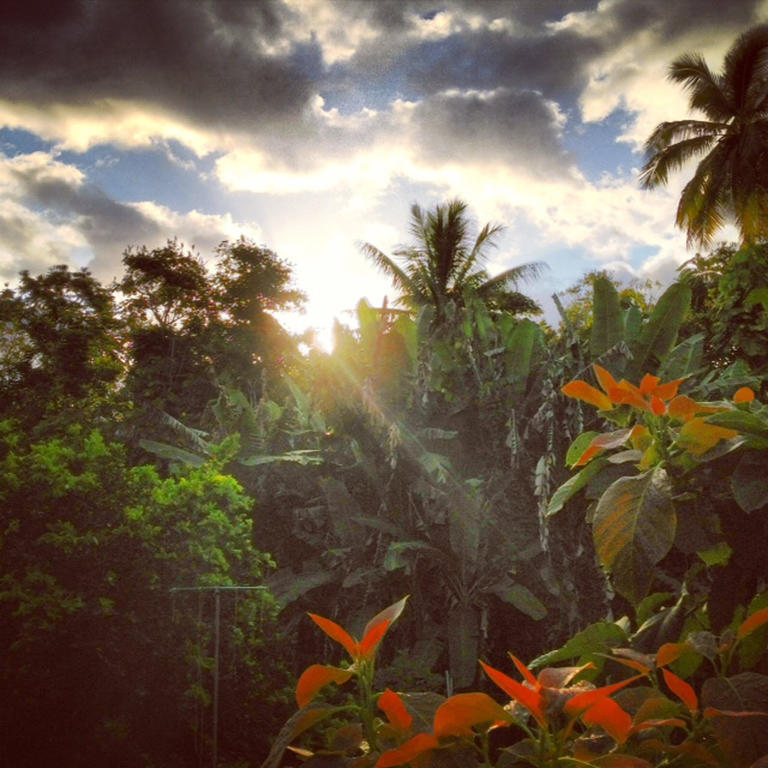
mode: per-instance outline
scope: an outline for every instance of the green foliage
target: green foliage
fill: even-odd
[[[538,276],[544,268],[544,264],[532,263],[513,268],[491,278],[481,265],[485,257],[485,250],[494,245],[494,240],[501,230],[499,225],[486,224],[473,240],[470,233],[471,225],[467,217],[467,205],[463,200],[455,199],[428,212],[414,204],[411,209],[411,231],[416,244],[397,248],[394,260],[369,243],[361,244],[361,251],[392,279],[401,295],[397,300],[414,311],[427,306],[434,310],[433,323],[440,325],[471,296],[481,300],[489,309],[513,314],[540,313],[540,308],[529,298],[513,289],[519,281]]]
[[[6,288],[0,296],[0,320],[3,324],[3,337],[0,349],[0,394],[2,401],[0,415],[22,419],[28,426],[34,426],[44,418],[56,420],[57,412],[67,404],[105,397],[114,386],[122,368],[119,357],[121,323],[116,319],[112,295],[96,281],[87,270],[73,272],[63,266],[55,266],[45,275],[34,277],[24,270],[17,290]]]
[[[671,63],[668,77],[688,90],[690,109],[703,113],[703,119],[687,119],[664,122],[658,125],[646,142],[647,161],[641,175],[642,185],[649,189],[667,183],[670,173],[682,167],[692,158],[703,155],[692,178],[683,189],[677,210],[676,224],[687,232],[688,244],[710,245],[716,233],[729,218],[737,224],[744,242],[755,242],[765,238],[766,193],[763,181],[766,171],[765,133],[768,119],[762,86],[766,75],[766,50],[768,46],[768,26],[763,24],[749,29],[736,39],[726,54],[722,73],[713,73],[699,53],[685,53]]]
[[[53,753],[59,755],[59,765],[93,764],[104,761],[117,765],[134,765],[142,753],[166,760],[194,749],[195,710],[204,711],[211,701],[211,593],[179,593],[171,599],[171,588],[260,583],[272,560],[253,547],[251,504],[234,478],[221,474],[221,462],[211,461],[162,480],[152,466],[128,467],[122,447],[105,441],[100,433],[73,426],[59,438],[29,444],[11,423],[4,422],[0,446],[1,550],[0,594],[1,640],[6,663],[0,676],[2,688],[3,754],[43,767]],[[239,673],[222,684],[222,710],[231,713],[231,727],[247,727],[248,719],[270,718],[270,707],[280,702],[279,667],[272,661],[270,674],[265,677],[262,666],[274,651],[265,644],[272,631],[273,604],[266,592],[244,593],[225,609],[224,648]],[[261,699],[255,710],[242,710],[242,696],[254,703]]]
[[[637,386],[624,380],[617,382],[605,369],[594,367],[602,392],[583,381],[572,382],[562,389],[566,395],[597,405],[605,418],[625,427],[574,443],[582,454],[573,464],[585,468],[556,492],[549,505],[553,515],[585,485],[584,477],[592,465],[589,482],[596,485],[597,502],[590,516],[596,551],[602,565],[610,572],[614,587],[639,610],[644,597],[659,579],[678,584],[680,611],[688,593],[694,602],[707,607],[711,627],[718,630],[730,621],[738,604],[750,597],[749,590],[768,576],[763,562],[759,563],[753,537],[761,538],[766,531],[763,511],[768,503],[768,488],[763,477],[768,441],[768,411],[747,387],[736,391],[733,402],[701,403],[677,392],[683,380],[665,383],[647,374]],[[712,570],[708,580],[702,577],[702,562]],[[670,628],[671,610],[660,626]]]
[[[697,255],[683,266],[682,277],[687,280],[693,291],[693,315],[690,321],[690,331],[703,333],[707,360],[717,369],[721,370],[738,363],[745,364],[752,371],[765,377],[768,356],[768,308],[761,300],[768,284],[768,247],[764,244],[738,247],[723,244],[705,256]],[[752,382],[743,381],[738,384],[747,384]]]
[[[314,614],[309,617],[348,652],[356,664],[346,669],[312,663],[301,675],[295,693],[300,710],[286,722],[262,768],[276,768],[286,747],[315,763],[332,757],[337,766],[364,765],[387,768],[436,760],[443,764],[548,768],[566,764],[645,768],[679,765],[686,767],[747,768],[761,765],[768,757],[768,713],[764,709],[768,694],[768,676],[743,665],[742,648],[757,648],[753,661],[765,656],[768,608],[751,608],[748,616],[719,637],[707,631],[690,632],[682,643],[665,643],[649,654],[625,646],[634,640],[628,620],[593,624],[569,640],[564,646],[537,659],[531,666],[578,658],[575,666],[545,667],[536,675],[515,655],[508,653],[523,682],[481,660],[482,671],[507,697],[505,707],[486,693],[466,692],[443,698],[433,694],[386,691],[373,693],[372,682],[378,642],[402,609],[404,600],[385,610],[369,622],[360,643],[335,622]],[[358,694],[341,694],[351,677],[358,677]],[[597,677],[609,677],[609,684],[596,685]],[[503,747],[490,739],[504,734]],[[304,746],[291,746],[298,738]]]

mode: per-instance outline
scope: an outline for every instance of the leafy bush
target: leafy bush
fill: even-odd
[[[122,446],[106,442],[100,433],[73,426],[60,438],[31,444],[7,421],[0,428],[0,643],[5,661],[0,675],[2,732],[0,750],[17,765],[138,765],[149,755],[163,765],[190,764],[196,749],[208,751],[212,662],[213,592],[203,589],[215,585],[258,584],[272,560],[252,546],[251,502],[233,478],[222,474],[219,459],[162,480],[153,466],[128,467]],[[222,638],[221,721],[229,725],[221,734],[221,754],[242,754],[257,747],[261,733],[253,724],[270,721],[281,698],[281,673],[274,646],[273,605],[268,593],[255,590],[222,599]],[[175,587],[204,588],[197,592],[170,594]]]

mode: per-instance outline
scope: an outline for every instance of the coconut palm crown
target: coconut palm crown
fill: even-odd
[[[540,308],[533,300],[514,289],[518,282],[539,276],[546,265],[539,262],[520,265],[492,277],[481,266],[487,248],[495,245],[495,239],[502,229],[500,225],[486,224],[473,240],[471,233],[471,223],[467,216],[467,204],[458,198],[427,212],[415,203],[411,208],[410,230],[417,244],[398,247],[392,259],[370,243],[360,244],[361,251],[392,279],[401,294],[396,301],[401,305],[416,310],[424,306],[432,306],[435,310],[435,320],[443,320],[448,304],[462,306],[467,296],[471,294],[483,300],[489,309],[520,313],[540,313]]]
[[[699,53],[686,53],[670,65],[669,78],[684,87],[690,94],[689,107],[703,114],[704,119],[687,119],[660,123],[648,139],[645,146],[647,161],[640,176],[643,187],[652,188],[667,182],[669,173],[682,167],[689,159],[703,155],[694,175],[682,190],[675,223],[687,233],[688,245],[710,245],[716,232],[728,219],[735,222],[745,243],[763,239],[768,235],[768,92],[768,25],[761,25],[747,31],[737,38],[728,51],[720,74],[713,73]]]

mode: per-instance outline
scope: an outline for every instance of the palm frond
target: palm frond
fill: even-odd
[[[671,64],[668,74],[669,79],[682,85],[684,89],[690,92],[689,105],[691,109],[698,109],[712,119],[719,121],[727,121],[733,114],[733,107],[723,87],[722,80],[710,70],[706,62],[700,54],[694,53],[688,53],[681,56]]]
[[[650,157],[642,169],[640,175],[641,186],[647,190],[667,183],[670,172],[679,169],[690,159],[710,149],[717,137],[712,135],[700,135],[680,141],[658,151]]]
[[[407,293],[414,293],[414,287],[410,277],[396,262],[370,243],[358,243],[358,247],[365,257],[372,261],[377,268],[391,279],[398,290]]]
[[[479,233],[471,250],[464,259],[460,269],[455,276],[455,282],[459,284],[463,283],[467,276],[477,263],[483,259],[485,255],[483,250],[487,247],[495,247],[494,238],[505,228],[500,224],[493,225],[488,222]]]
[[[737,112],[751,110],[756,102],[764,95],[766,78],[768,74],[768,25],[761,25],[745,32],[736,40],[727,53],[724,61],[723,80],[728,83],[732,102]]]
[[[169,428],[176,434],[185,440],[198,451],[206,455],[211,455],[212,449],[212,445],[203,438],[208,436],[207,432],[187,426],[171,415],[164,411],[158,410],[157,415],[158,421]]]
[[[663,150],[677,142],[700,136],[710,136],[717,138],[730,128],[729,124],[720,122],[686,119],[675,121],[666,121],[659,124],[654,130],[646,141],[644,147],[646,155]]]
[[[526,282],[538,279],[550,268],[545,262],[529,262],[509,269],[502,272],[487,280],[480,288],[482,290],[488,290],[497,285],[516,285],[521,282]]]
[[[677,211],[676,224],[686,231],[688,248],[694,245],[711,246],[715,232],[723,226],[732,202],[727,183],[729,176],[727,169],[729,157],[729,146],[721,143],[712,150],[699,164],[693,177],[683,189]]]

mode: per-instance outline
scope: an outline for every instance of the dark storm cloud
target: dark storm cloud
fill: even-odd
[[[755,10],[759,5],[758,0],[733,0],[726,2],[719,0],[677,0],[673,2],[666,0],[624,0],[611,8],[611,16],[615,22],[617,32],[623,38],[641,30],[651,28],[659,37],[660,41],[669,41],[692,30],[710,28],[715,32],[721,32],[725,28],[746,28],[753,22]]]
[[[547,177],[562,176],[572,161],[561,146],[559,118],[551,106],[536,92],[501,89],[491,93],[443,93],[420,103],[414,114],[415,137],[420,147],[420,155],[435,163],[459,157],[464,161],[497,162],[525,168],[533,174]]]
[[[283,54],[262,53],[253,40],[278,41],[288,12],[279,0],[261,0],[257,3],[186,0],[98,0],[94,2],[67,0],[52,3],[39,0],[15,0],[4,9],[0,35],[0,92],[5,99],[43,103],[51,101],[84,104],[99,98],[124,98],[157,103],[191,117],[194,122],[208,126],[251,126],[255,132],[273,119],[296,117],[313,91],[312,80],[320,66],[320,51],[314,43],[288,46]]]
[[[407,98],[416,98],[450,88],[489,89],[508,86],[541,89],[546,96],[573,104],[588,80],[591,64],[601,56],[621,46],[639,32],[647,29],[662,43],[693,30],[711,28],[719,33],[730,27],[736,33],[752,23],[758,0],[742,0],[726,3],[715,0],[623,0],[598,7],[596,0],[567,2],[563,0],[478,1],[474,0],[455,1],[402,3],[393,13],[370,14],[369,22],[387,35],[386,44],[363,46],[352,60],[332,69],[328,84],[329,92],[351,94],[372,89],[383,79],[396,85]],[[440,11],[453,14],[457,27],[450,35],[439,39],[418,41],[414,37],[414,15],[432,19]],[[574,26],[562,23],[569,14],[586,12],[587,23]],[[464,20],[470,16],[481,16],[486,24],[472,28]],[[509,25],[488,26],[495,20],[507,20]],[[398,18],[398,24],[392,24],[389,17]]]
[[[13,169],[10,174],[15,183],[18,197],[37,209],[42,208],[48,212],[50,220],[60,223],[72,223],[90,243],[96,252],[113,251],[119,252],[129,244],[157,239],[161,234],[158,224],[131,206],[116,202],[96,186],[88,184],[76,184],[65,178],[58,178],[44,166]]]
[[[409,60],[407,78],[419,90],[433,92],[452,87],[469,88],[490,88],[521,85],[540,89],[552,97],[560,97],[585,83],[584,64],[605,51],[607,47],[606,41],[581,36],[573,32],[563,32],[553,36],[512,38],[505,32],[485,29],[452,37],[446,40],[424,43],[408,54]]]

